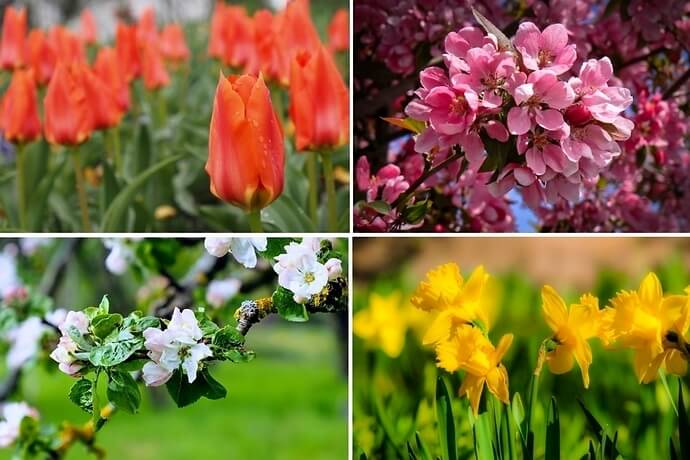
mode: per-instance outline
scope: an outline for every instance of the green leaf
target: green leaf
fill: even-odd
[[[223,350],[233,349],[242,346],[245,342],[245,337],[232,326],[226,326],[216,332],[213,338],[213,345]]]
[[[72,341],[76,343],[78,347],[82,350],[87,351],[91,350],[93,347],[84,337],[80,331],[74,326],[70,326],[68,329],[68,335]]]
[[[473,15],[479,24],[484,28],[487,33],[494,35],[497,39],[500,49],[505,50],[515,51],[515,50],[509,38],[497,27],[490,21],[480,13],[476,9],[472,8]]]
[[[120,314],[103,314],[95,317],[91,322],[91,329],[94,335],[99,338],[103,339],[109,335],[116,328],[121,324],[123,319]]]
[[[679,446],[680,454],[680,458],[686,459],[690,459],[690,424],[688,418],[688,414],[684,403],[682,385],[682,381],[679,377],[678,382],[678,407],[679,419],[678,428],[680,444]]]
[[[166,384],[169,393],[179,408],[185,407],[197,401],[202,397],[214,400],[226,397],[227,393],[226,389],[208,373],[206,368],[197,375],[196,381],[188,383],[188,378],[179,370],[175,371],[170,379]]]
[[[279,255],[285,253],[285,246],[296,240],[292,238],[268,238],[266,250],[260,253],[261,255],[272,263],[274,263],[274,258]]]
[[[407,448],[409,459],[410,460],[417,460],[417,457],[409,441],[407,443]]]
[[[426,446],[422,440],[420,435],[419,432],[415,432],[415,438],[418,452],[419,452],[421,460],[432,460],[432,458]]]
[[[83,378],[73,384],[68,395],[71,401],[87,413],[91,414],[93,410],[94,386],[94,381]]]
[[[448,390],[444,381],[440,375],[437,379],[436,390],[436,408],[439,437],[443,460],[456,460],[457,456],[455,432],[455,425],[452,410],[452,405]]]
[[[670,459],[673,460],[678,460],[678,454],[672,438],[669,438],[669,443]]]
[[[416,224],[422,221],[425,217],[431,203],[427,200],[425,200],[414,204],[410,206],[405,207],[402,212],[403,217],[405,221],[411,224]]]
[[[390,204],[383,200],[374,201],[365,203],[362,205],[374,210],[375,211],[380,214],[386,214],[390,213],[391,209]]]
[[[556,399],[552,396],[547,419],[546,436],[545,460],[560,460],[560,425],[558,409]]]
[[[135,338],[133,339],[110,342],[92,349],[89,354],[89,360],[95,367],[113,367],[125,361],[135,353],[139,349],[143,346],[143,338]]]
[[[109,313],[109,305],[110,307],[108,296],[104,295],[98,307],[102,314],[106,314]]]
[[[107,398],[117,407],[131,413],[136,413],[141,403],[141,395],[138,385],[129,372],[123,371],[117,369],[110,372],[107,390]]]
[[[137,322],[137,326],[140,331],[144,331],[149,328],[160,328],[160,322],[159,318],[151,316],[146,316],[141,318]]]
[[[280,285],[272,295],[272,301],[279,314],[286,320],[294,322],[303,322],[308,321],[309,316],[305,306],[294,301],[293,293]]]
[[[178,154],[164,159],[143,172],[131,181],[131,183],[124,188],[122,190],[113,201],[105,213],[101,227],[102,231],[108,233],[127,231],[128,212],[137,193],[145,185],[158,173],[163,170],[168,166],[175,163],[183,158],[184,154]]]
[[[234,348],[227,351],[222,355],[230,361],[236,363],[246,363],[251,361],[255,358],[255,354],[252,350],[247,350],[242,347],[240,348]]]
[[[413,119],[409,117],[404,118],[386,117],[381,118],[390,124],[398,127],[412,132],[416,134],[420,134],[426,127],[425,122]]]
[[[262,222],[273,227],[280,232],[311,232],[315,231],[314,226],[302,207],[298,206],[292,199],[285,195],[283,195],[270,205],[262,210]]]
[[[212,335],[216,333],[219,329],[218,325],[209,318],[203,310],[195,311],[195,316],[198,322],[204,337]]]
[[[587,408],[582,401],[578,399],[578,402],[585,415],[588,429],[590,430],[600,444],[606,444],[606,457],[611,458],[616,458],[620,454],[617,449],[614,442],[607,434],[604,428]]]

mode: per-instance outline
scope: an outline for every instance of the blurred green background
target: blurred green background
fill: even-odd
[[[252,328],[247,337],[247,346],[257,354],[250,363],[216,365],[212,372],[228,391],[228,398],[217,401],[203,400],[181,410],[176,407],[163,387],[144,390],[142,408],[138,414],[116,413],[98,434],[97,445],[105,449],[108,459],[178,459],[205,458],[315,460],[344,459],[347,455],[347,378],[344,371],[347,342],[343,342],[342,320],[330,315],[315,315],[308,323],[288,323],[279,318],[268,318]],[[77,309],[97,303],[104,292],[109,294],[113,311],[130,311],[137,302],[137,291],[146,282],[134,269],[119,277],[108,273],[104,264],[108,251],[100,238],[82,241],[68,264],[54,296],[57,307]],[[21,393],[11,399],[25,400],[40,411],[42,421],[59,424],[65,420],[78,426],[90,418],[66,398],[73,379],[57,371],[53,362],[48,365],[40,363],[25,372],[21,381]],[[30,258],[20,256],[19,267],[25,282],[35,286],[66,239],[41,248]],[[204,251],[202,241],[196,238],[196,244],[187,243],[180,251],[170,274],[179,280]],[[249,293],[242,294],[227,307],[229,315],[242,297],[257,297],[271,291],[272,286],[268,283]],[[71,460],[95,458],[80,445],[76,445],[65,458]],[[231,261],[223,276],[243,277],[252,273]],[[0,449],[0,459],[11,459],[12,449]],[[16,240],[0,240],[0,252],[8,244],[17,244]],[[336,245],[347,254],[347,240],[339,240]],[[1,369],[0,382],[7,376],[7,370]]]
[[[496,278],[500,287],[500,311],[489,336],[494,343],[508,331],[516,336],[504,362],[509,372],[511,397],[518,391],[525,398],[540,343],[551,334],[541,314],[540,288],[545,284],[552,284],[568,302],[575,302],[580,294],[589,291],[598,296],[602,307],[620,289],[637,289],[642,278],[648,271],[655,271],[662,281],[664,292],[679,294],[690,284],[690,239],[675,238],[512,238],[392,238],[356,239],[353,246],[354,280],[354,313],[368,308],[371,293],[386,295],[400,291],[406,300],[429,269],[446,262],[456,262],[465,277],[480,263]],[[353,344],[353,399],[355,456],[364,451],[370,459],[407,458],[407,440],[414,444],[414,432],[418,431],[434,457],[440,453],[434,404],[434,391],[437,375],[443,375],[452,395],[460,458],[474,458],[468,400],[456,396],[462,379],[436,368],[432,350],[422,347],[420,335],[426,329],[426,323],[407,332],[405,346],[400,356],[392,358],[373,345],[355,337]],[[617,431],[619,449],[626,459],[646,459],[669,458],[669,439],[676,431],[678,420],[661,380],[645,385],[639,385],[633,371],[632,354],[625,350],[605,350],[597,340],[591,340],[593,351],[590,388],[585,391],[577,365],[567,374],[554,376],[545,368],[541,374],[536,413],[536,458],[544,458],[546,412],[551,394],[557,398],[560,413],[561,459],[581,459],[593,434],[587,430],[585,415],[577,402],[580,398],[611,435]],[[678,377],[668,377],[673,400],[677,399]],[[409,302],[402,302],[400,312],[409,311]]]

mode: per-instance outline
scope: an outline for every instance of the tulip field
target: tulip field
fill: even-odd
[[[311,2],[296,0],[275,13],[258,1],[217,3],[206,21],[163,24],[152,7],[135,17],[117,16],[114,37],[105,37],[88,9],[70,27],[58,24],[44,30],[33,26],[25,8],[8,6],[5,10],[0,47],[1,128],[4,133],[0,159],[0,227],[3,231],[60,232],[205,232],[255,231],[280,232],[347,231],[349,227],[349,180],[348,1]]]
[[[383,247],[403,246],[405,255],[395,260],[371,260],[373,242],[359,239],[355,245],[353,420],[355,459],[636,459],[688,459],[690,434],[687,374],[688,345],[685,338],[690,322],[690,246],[682,239],[624,241],[570,238],[541,241],[545,253],[534,253],[535,243],[512,239],[493,239],[490,249],[480,238],[467,241],[444,239],[376,241]],[[549,253],[569,254],[570,264],[559,271],[549,264]],[[633,268],[624,261],[633,259],[638,262]],[[364,260],[365,269],[357,269],[358,261]]]

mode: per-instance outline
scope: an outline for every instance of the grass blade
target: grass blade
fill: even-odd
[[[415,432],[415,436],[417,447],[417,449],[421,458],[421,460],[432,460],[432,458],[426,446],[423,442],[419,433],[420,432]]]
[[[688,421],[688,415],[684,403],[682,386],[682,382],[679,378],[678,387],[678,404],[679,424],[678,428],[679,434],[680,454],[680,458],[686,459],[690,458],[690,425]]]
[[[559,414],[556,399],[552,396],[547,419],[545,455],[545,460],[560,460],[560,425]]]
[[[436,407],[439,437],[443,459],[446,460],[457,460],[455,431],[455,427],[450,396],[444,380],[439,376],[437,380],[436,391]]]

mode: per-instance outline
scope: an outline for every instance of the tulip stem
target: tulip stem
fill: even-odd
[[[22,230],[27,231],[26,197],[25,176],[25,168],[24,147],[24,143],[18,143],[16,147],[16,174],[17,198],[20,228]]]
[[[318,199],[319,189],[317,170],[318,168],[316,154],[311,153],[307,153],[307,169],[309,184],[309,215],[316,229],[318,226]]]
[[[120,176],[122,172],[122,161],[120,149],[120,141],[119,126],[115,126],[109,130],[109,134],[111,138],[111,142],[113,155],[114,164],[116,176]]]
[[[88,210],[88,206],[81,163],[80,146],[75,146],[71,153],[75,174],[75,182],[78,195],[82,224],[82,231],[90,233],[91,229]]]
[[[262,226],[260,210],[255,210],[253,211],[248,211],[247,215],[249,226],[252,233],[263,233],[263,226]]]
[[[323,165],[327,197],[328,219],[328,231],[337,231],[337,211],[336,196],[334,172],[332,160],[330,152],[321,152],[321,157]]]

